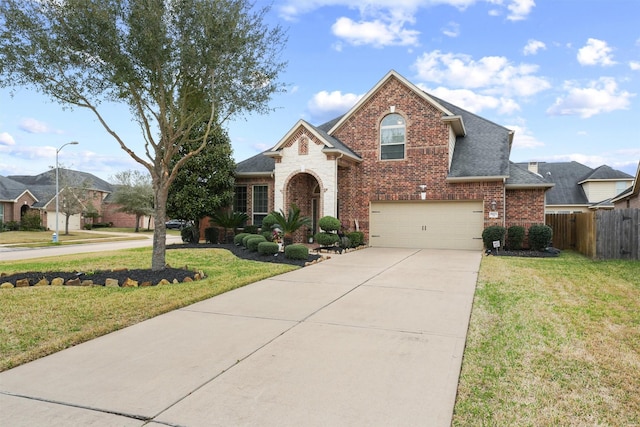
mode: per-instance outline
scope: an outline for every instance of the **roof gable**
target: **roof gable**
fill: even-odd
[[[277,144],[270,150],[264,152],[263,155],[271,157],[276,157],[280,156],[280,150],[285,147],[292,137],[301,130],[308,133],[313,136],[322,143],[325,147],[322,151],[340,153],[352,158],[353,160],[357,161],[361,160],[360,156],[355,153],[347,146],[337,139],[332,136],[324,130],[326,126],[323,128],[314,126],[302,119],[297,122]]]
[[[330,135],[335,133],[349,118],[355,114],[384,86],[391,80],[395,79],[408,88],[418,96],[442,113],[446,120],[450,123],[457,135],[464,135],[466,131],[462,118],[451,112],[434,98],[429,95],[425,92],[399,74],[395,71],[391,70],[371,89],[345,114],[338,119],[332,126],[328,132]]]

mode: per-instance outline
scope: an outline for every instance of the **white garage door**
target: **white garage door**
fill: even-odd
[[[458,249],[481,250],[483,246],[481,237],[484,226],[483,211],[483,205],[481,201],[456,201],[454,202],[372,202],[370,208],[370,245],[376,247],[430,248],[439,249]]]
[[[81,217],[80,214],[76,214],[69,217],[69,231],[74,230],[80,230]],[[64,213],[60,212],[58,214],[58,225],[60,234],[63,234],[65,230],[66,217]],[[51,215],[54,221],[53,222],[55,228],[55,212],[52,213],[48,213],[48,215]]]

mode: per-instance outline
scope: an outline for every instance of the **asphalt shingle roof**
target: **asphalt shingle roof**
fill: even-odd
[[[569,204],[586,205],[590,204],[582,186],[577,184],[594,171],[589,167],[574,161],[570,162],[560,162],[554,163],[538,162],[538,173],[547,182],[556,184],[546,192],[546,203],[549,205],[565,205]],[[521,167],[528,168],[528,163],[518,163]]]
[[[10,178],[4,176],[0,176],[0,201],[13,201],[19,197],[23,193],[29,189],[23,184]]]
[[[467,132],[466,136],[457,136],[449,174],[450,178],[509,176],[510,130],[429,94],[432,98],[454,114],[462,117]]]
[[[507,178],[506,183],[507,186],[550,186],[553,184],[544,180],[542,176],[529,171],[528,168],[520,166],[519,164],[510,161],[509,174],[509,178]]]
[[[597,168],[591,173],[580,181],[593,180],[605,180],[628,179],[633,179],[633,176],[621,171],[614,169],[607,165],[602,165]]]
[[[251,173],[269,173],[274,171],[275,167],[275,161],[273,158],[265,156],[264,152],[253,156],[236,164],[236,174]]]

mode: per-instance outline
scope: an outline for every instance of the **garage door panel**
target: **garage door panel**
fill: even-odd
[[[466,201],[462,202],[410,202],[372,203],[370,211],[370,246],[391,247],[456,249],[470,249],[477,250],[482,249],[482,243],[481,236],[484,223],[482,202],[476,201]]]

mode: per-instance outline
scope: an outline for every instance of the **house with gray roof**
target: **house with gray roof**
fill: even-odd
[[[640,160],[638,164],[633,184],[634,185],[630,186],[622,192],[615,196],[611,201],[614,205],[614,209],[640,209]]]
[[[482,249],[482,230],[489,225],[522,226],[544,223],[545,193],[555,184],[509,160],[514,135],[513,131],[431,95],[392,70],[388,73],[345,114],[324,124],[316,125],[299,119],[272,148],[237,164],[234,210],[247,213],[252,224],[259,226],[263,218],[274,209],[286,211],[293,203],[300,208],[302,214],[311,218],[314,225],[306,233],[318,232],[318,219],[327,215],[339,218],[346,229],[363,231],[369,246],[428,248]]]
[[[554,186],[546,194],[546,213],[571,213],[586,212],[601,209],[613,209],[612,199],[632,186],[634,182],[634,177],[626,173],[612,168],[606,165],[592,168],[575,161],[569,162],[539,162],[519,163],[520,168],[526,168]]]
[[[56,178],[55,168],[37,175],[24,175],[0,176],[0,223],[17,222],[29,211],[39,211],[43,226],[51,230],[55,229],[55,218]],[[69,230],[75,230],[82,229],[86,223],[83,213],[92,208],[96,210],[100,216],[101,222],[110,222],[119,227],[135,227],[135,215],[126,214],[119,211],[119,206],[113,204],[110,197],[117,187],[90,173],[70,169],[60,168],[58,177],[59,203],[63,203],[65,187],[83,187],[81,204],[84,211],[69,216]],[[60,213],[65,210],[59,204],[58,229],[65,230],[66,224],[66,216]]]

